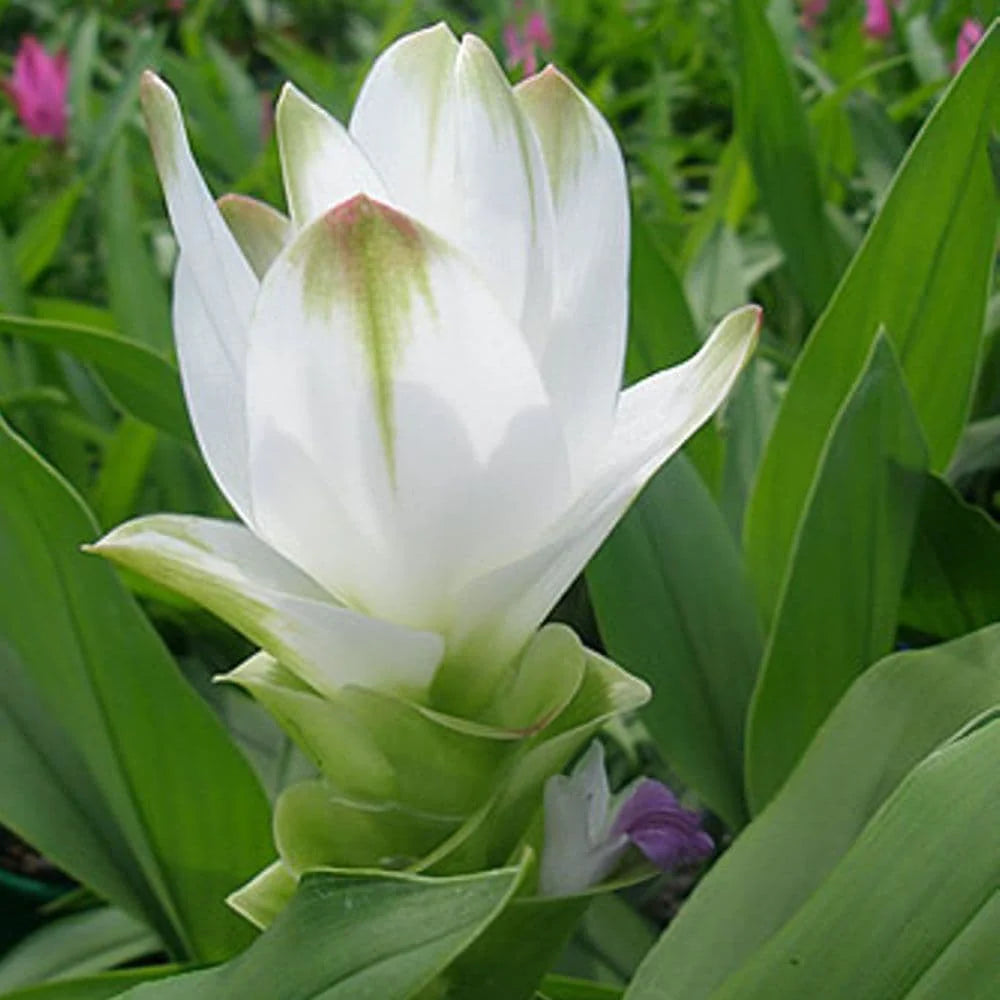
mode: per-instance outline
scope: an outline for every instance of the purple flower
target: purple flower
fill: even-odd
[[[889,0],[866,0],[866,14],[864,22],[864,31],[871,39],[883,39],[892,34],[892,23]]]
[[[957,74],[983,36],[984,29],[981,23],[973,19],[966,19],[961,26],[956,42],[956,52],[952,67],[952,73]]]
[[[800,23],[803,29],[808,32],[814,30],[825,13],[828,6],[829,0],[806,0],[802,4],[800,19]]]
[[[11,78],[3,83],[3,88],[13,101],[21,122],[32,135],[65,141],[67,133],[67,110],[66,103],[69,67],[66,52],[61,52],[53,58],[33,36],[25,36],[15,57]]]
[[[700,815],[681,806],[669,788],[650,778],[642,778],[612,800],[604,767],[603,747],[595,740],[568,777],[560,775],[548,779],[544,793],[545,827],[540,869],[539,891],[542,895],[559,896],[582,892],[607,878],[619,864],[630,846],[635,846],[656,866],[666,870],[680,863],[706,858],[715,848],[711,837],[700,828]]]
[[[532,11],[525,20],[522,28],[518,23],[517,12],[520,12],[522,6],[519,2],[515,7],[515,18],[504,26],[502,33],[507,65],[512,68],[521,66],[526,76],[532,75],[536,72],[538,64],[536,48],[544,52],[551,51],[553,44],[553,39],[544,14],[537,10]]]
[[[685,861],[700,860],[710,855],[714,847],[712,837],[700,827],[701,818],[698,814],[681,806],[671,791],[660,782],[644,777],[631,788],[612,825],[612,835],[624,834],[652,863],[665,870]]]

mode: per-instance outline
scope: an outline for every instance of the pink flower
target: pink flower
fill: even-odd
[[[968,59],[976,46],[983,36],[984,29],[981,23],[973,19],[966,19],[961,26],[956,43],[956,52],[952,67],[953,74],[957,73]]]
[[[802,28],[806,31],[811,31],[815,29],[828,6],[829,0],[806,0],[802,5],[800,20]]]
[[[64,142],[67,135],[67,93],[69,68],[66,52],[62,51],[55,56],[50,56],[43,46],[33,36],[25,36],[15,57],[11,79],[3,83],[3,89],[13,100],[18,115],[25,128],[33,135],[41,137],[47,136]]]
[[[504,26],[502,34],[508,66],[512,68],[519,66],[523,68],[525,75],[531,75],[536,72],[538,65],[536,47],[544,52],[551,50],[553,43],[552,36],[543,12],[535,10],[524,21],[523,30],[514,19]],[[517,3],[514,8],[519,11],[521,4]]]
[[[864,22],[864,31],[871,39],[883,39],[892,34],[892,24],[889,0],[866,0],[866,16]]]

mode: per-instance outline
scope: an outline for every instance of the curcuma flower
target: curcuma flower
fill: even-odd
[[[660,782],[644,777],[612,800],[605,770],[602,744],[595,740],[568,777],[557,774],[547,780],[544,795],[544,843],[540,861],[539,892],[550,897],[584,892],[612,874],[631,846],[638,848],[647,859],[662,870],[708,857],[714,848],[713,839],[701,828],[698,814],[681,806],[671,791]]]
[[[620,150],[605,120],[566,78],[551,67],[513,89],[484,43],[439,25],[400,39],[379,58],[364,83],[347,129],[289,84],[279,97],[275,121],[289,215],[242,196],[213,201],[191,155],[175,96],[154,74],[143,78],[142,103],[180,254],[175,278],[174,325],[185,394],[199,444],[219,486],[243,523],[179,516],[142,517],[113,531],[95,547],[105,555],[176,588],[225,618],[322,694],[353,684],[405,692],[449,706],[488,697],[489,681],[513,659],[649,477],[720,404],[753,347],[760,311],[750,306],[727,316],[696,357],[619,393],[626,325],[629,230],[626,178]]]
[[[54,138],[62,142],[67,138],[67,97],[69,66],[65,51],[52,57],[34,37],[26,36],[22,40],[14,61],[12,75],[2,86],[14,103],[19,118],[28,132],[35,136]]]

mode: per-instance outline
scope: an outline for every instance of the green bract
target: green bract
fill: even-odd
[[[276,837],[284,866],[295,874],[318,865],[382,865],[455,872],[505,862],[524,837],[547,777],[562,769],[603,718],[646,700],[647,687],[590,652],[565,628],[535,630],[649,477],[720,404],[754,345],[760,310],[751,306],[728,315],[696,357],[619,393],[626,325],[629,227],[625,167],[610,128],[592,104],[552,68],[512,89],[483,42],[439,26],[402,38],[379,58],[364,84],[347,130],[289,85],[278,102],[276,125],[290,218],[246,198],[212,199],[194,163],[173,93],[151,73],[143,81],[143,105],[180,253],[175,282],[174,321],[182,378],[195,432],[212,473],[243,524],[169,515],[141,518],[114,530],[96,550],[195,599],[252,638],[264,651],[230,675],[271,710],[316,762],[323,777],[288,790],[276,808]]]

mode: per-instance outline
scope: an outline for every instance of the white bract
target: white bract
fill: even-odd
[[[151,73],[142,82],[143,105],[180,255],[175,279],[174,324],[185,393],[198,441],[218,484],[243,523],[160,515],[124,524],[99,543],[99,550],[182,591],[230,621],[321,692],[351,683],[426,691],[441,662],[494,666],[514,657],[649,477],[720,404],[753,347],[760,311],[750,306],[727,317],[695,358],[619,393],[626,330],[629,235],[626,177],[620,150],[606,121],[567,79],[551,67],[512,89],[485,44],[439,25],[400,39],[378,59],[364,84],[347,130],[289,84],[277,102],[276,127],[290,217],[245,197],[213,200],[194,162],[173,92]]]

